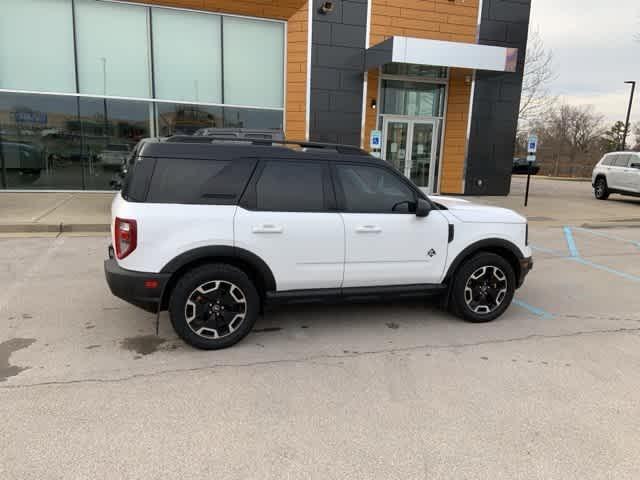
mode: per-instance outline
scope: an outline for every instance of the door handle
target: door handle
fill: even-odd
[[[357,233],[380,233],[383,231],[382,230],[379,226],[375,225],[365,225],[358,227],[356,230]]]
[[[271,234],[279,234],[283,233],[283,227],[278,225],[270,224],[261,224],[263,225],[253,226],[251,231],[256,234],[262,233]]]

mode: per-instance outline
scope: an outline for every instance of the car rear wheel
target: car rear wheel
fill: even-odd
[[[605,177],[600,177],[596,179],[594,188],[594,192],[595,198],[601,200],[605,200],[609,198],[609,193],[607,183]]]
[[[250,332],[260,311],[260,298],[254,285],[242,270],[226,264],[212,264],[202,266],[188,272],[178,281],[172,293],[169,306],[169,311],[172,324],[177,334],[187,343],[197,348],[211,350],[229,347],[238,342]]]
[[[489,322],[502,315],[512,302],[515,292],[516,278],[513,268],[507,260],[500,256],[492,253],[484,252],[476,255],[464,262],[457,272],[453,280],[452,300],[452,307],[455,313],[466,321],[477,323]]]

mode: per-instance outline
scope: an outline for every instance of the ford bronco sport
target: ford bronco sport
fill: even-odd
[[[186,138],[144,142],[112,206],[112,246],[104,266],[111,293],[152,313],[167,309],[175,332],[191,346],[213,350],[233,345],[249,333],[264,305],[279,302],[325,301],[441,295],[443,305],[470,323],[494,320],[507,309],[532,266],[526,219],[509,209],[475,205],[459,198],[429,197],[387,163],[355,147],[312,143],[257,140],[233,141],[199,137],[197,142]],[[288,147],[289,142],[299,146],[298,150]]]

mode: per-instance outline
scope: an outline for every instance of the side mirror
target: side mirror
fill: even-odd
[[[431,204],[427,201],[421,198],[418,198],[416,204],[416,208],[415,213],[417,217],[427,217],[432,209]]]

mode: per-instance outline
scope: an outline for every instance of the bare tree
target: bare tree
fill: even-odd
[[[538,134],[545,153],[553,157],[553,174],[558,176],[560,162],[571,169],[580,166],[586,162],[591,162],[592,158],[599,156],[603,148],[602,137],[605,131],[603,124],[603,116],[597,113],[592,106],[577,106],[564,103],[555,104],[541,117],[532,121],[532,127]]]
[[[636,143],[632,150],[639,151],[640,151],[640,121],[634,125],[633,130],[635,137],[635,138]]]
[[[519,111],[519,130],[525,129],[548,109],[554,100],[549,91],[549,84],[556,77],[553,68],[553,54],[551,50],[546,48],[538,28],[530,32],[527,45],[521,99]]]

